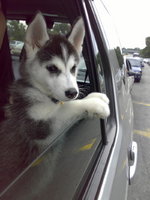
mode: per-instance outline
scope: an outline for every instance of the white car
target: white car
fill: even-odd
[[[16,45],[16,46],[11,49],[11,54],[14,55],[20,55],[22,49],[24,44],[25,43],[21,42],[20,43]]]
[[[9,43],[10,49],[17,47],[15,46],[21,43],[23,42],[21,41],[15,40],[11,40]]]

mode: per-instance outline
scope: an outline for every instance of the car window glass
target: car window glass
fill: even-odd
[[[95,59],[97,67],[98,75],[100,83],[100,86],[101,92],[106,94],[106,88],[105,81],[104,72],[103,65],[101,60],[101,56],[99,51],[97,42],[93,32],[91,28],[91,35],[94,49],[95,57]]]
[[[123,65],[123,58],[122,53],[120,47],[120,41],[117,39],[120,37],[117,37],[118,35],[117,31],[111,17],[110,16],[109,12],[106,7],[103,6],[101,2],[102,1],[94,0],[93,3],[93,5],[97,14],[98,18],[100,17],[101,20],[100,21],[104,23],[101,23],[102,28],[104,29],[105,37],[106,44],[107,44],[109,49],[114,50],[115,50],[116,56],[118,60],[119,67],[122,69]]]
[[[9,44],[12,61],[12,64],[14,76],[16,80],[20,78],[19,68],[20,62],[20,55],[22,51],[24,44],[24,40],[25,34],[27,27],[26,22],[22,20],[7,20],[7,27],[9,40]]]
[[[13,70],[15,77],[16,80],[20,78],[19,68],[20,62],[20,57],[24,44],[24,40],[25,34],[27,27],[26,22],[22,20],[8,20],[7,23],[10,50],[12,57]],[[64,35],[68,35],[71,30],[71,24],[67,23],[55,22],[52,24],[51,25],[51,29],[49,26],[48,30],[48,34],[53,35],[60,35],[58,34]],[[81,82],[85,82],[85,81],[89,82],[85,61],[83,56],[81,56],[80,62],[78,68],[79,68],[78,73],[77,79]]]

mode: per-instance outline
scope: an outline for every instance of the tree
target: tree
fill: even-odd
[[[25,34],[26,30],[26,26],[22,23],[16,20],[8,20],[7,27],[8,25],[8,31],[9,39],[12,40],[24,41]]]
[[[56,34],[60,34],[65,35],[69,33],[67,32],[69,32],[71,28],[70,24],[64,23],[55,23],[52,29],[47,31],[49,32],[48,33],[52,34],[52,35]]]
[[[149,47],[150,47],[150,37],[147,37],[145,40],[146,46]]]
[[[142,52],[140,53],[142,57],[146,58],[150,58],[150,37],[148,37],[145,39],[146,47],[140,51]]]

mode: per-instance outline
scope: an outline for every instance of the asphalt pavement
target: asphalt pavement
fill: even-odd
[[[134,83],[132,91],[132,95],[134,112],[134,140],[137,142],[138,146],[138,157],[137,168],[135,176],[133,179],[132,183],[129,187],[128,196],[128,200],[150,200],[150,66],[146,65],[143,69],[143,73],[142,78],[140,83]]]

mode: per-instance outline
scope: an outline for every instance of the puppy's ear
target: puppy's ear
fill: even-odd
[[[25,46],[27,57],[28,58],[30,58],[34,56],[39,49],[40,48],[44,45],[47,40],[49,40],[49,37],[47,31],[46,23],[41,13],[39,12],[38,12],[35,17],[31,23],[28,27],[26,34],[25,41]]]
[[[81,54],[82,50],[82,46],[85,34],[85,29],[83,19],[80,17],[73,27],[73,28],[69,37],[68,38],[69,42],[70,41],[77,51],[79,55]]]

